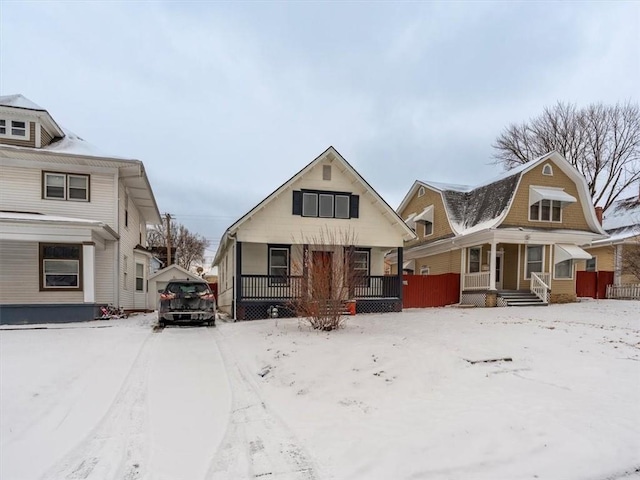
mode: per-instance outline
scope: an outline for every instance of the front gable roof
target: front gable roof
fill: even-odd
[[[361,195],[370,195],[375,203],[379,205],[381,210],[385,213],[385,217],[391,226],[401,234],[405,240],[415,239],[415,234],[404,222],[397,213],[345,159],[333,146],[329,146],[326,150],[284,183],[249,211],[230,226],[224,233],[212,265],[217,264],[222,254],[226,249],[231,236],[246,222],[250,220],[255,214],[263,209],[293,185],[297,181],[303,177],[320,163],[326,159],[336,162],[342,166],[344,171],[353,178],[353,184],[359,184],[362,189]]]
[[[198,280],[203,281],[203,279],[197,275],[192,273],[176,264],[172,264],[164,268],[149,276],[148,280],[152,280],[156,278],[161,276],[165,276],[170,273],[173,274],[173,279],[179,279]]]
[[[507,215],[523,175],[542,163],[547,162],[552,162],[556,165],[575,183],[579,193],[581,203],[587,222],[592,230],[601,234],[605,233],[597,220],[585,179],[574,167],[557,152],[550,152],[529,162],[507,171],[496,177],[476,186],[456,185],[424,181],[416,181],[399,206],[397,211],[402,211],[413,197],[421,186],[431,189],[441,194],[449,222],[456,235],[463,235],[482,230],[498,227]]]

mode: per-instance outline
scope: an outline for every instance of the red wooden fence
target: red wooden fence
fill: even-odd
[[[608,284],[613,284],[614,272],[608,271],[591,272],[583,271],[578,271],[576,277],[576,295],[579,297],[587,297],[603,299],[606,298],[606,288]]]
[[[403,308],[418,308],[443,306],[458,303],[460,299],[460,274],[451,273],[439,275],[403,275]]]

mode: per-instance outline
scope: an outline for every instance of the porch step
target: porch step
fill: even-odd
[[[507,306],[544,306],[549,305],[537,297],[536,295],[529,291],[499,291],[498,296],[502,298],[507,302]]]

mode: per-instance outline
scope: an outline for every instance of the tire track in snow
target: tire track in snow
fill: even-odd
[[[218,329],[215,333],[217,343],[225,364],[233,398],[231,416],[225,435],[207,473],[206,480],[235,480],[252,478],[286,480],[318,480],[317,470],[311,458],[286,425],[269,408],[262,400],[256,386],[243,370],[232,351],[228,348],[222,335]]]
[[[43,476],[42,480],[134,480],[142,478],[148,456],[148,425],[147,388],[150,359],[156,337],[150,332],[140,349],[134,362],[110,408],[102,419],[86,438]]]

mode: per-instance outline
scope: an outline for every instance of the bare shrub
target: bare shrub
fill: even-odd
[[[300,296],[291,302],[290,308],[306,323],[314,329],[324,331],[330,331],[343,327],[346,321],[347,303],[354,295],[356,287],[366,280],[366,274],[356,266],[355,235],[349,230],[330,230],[325,227],[316,236],[304,237],[301,243],[305,245],[301,260],[292,266],[303,274],[303,282]]]

